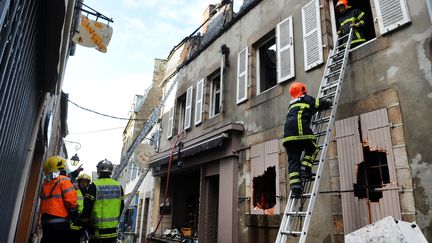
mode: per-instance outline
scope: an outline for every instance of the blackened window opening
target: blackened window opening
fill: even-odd
[[[277,85],[276,66],[276,40],[274,36],[266,43],[259,47],[259,53],[258,51],[259,59],[259,93],[264,92],[264,91],[273,87]]]
[[[267,168],[263,175],[259,176],[253,178],[253,206],[262,210],[269,209],[274,207],[276,203],[276,170],[275,166]]]
[[[366,41],[368,41],[376,37],[374,26],[374,22],[370,3],[369,1],[349,1],[349,6],[351,6],[353,10],[354,9],[358,9],[364,12],[365,14],[364,18],[365,24],[361,29],[363,34],[365,35]],[[340,17],[340,14],[336,11],[335,10],[336,20],[336,26],[339,26],[337,21]],[[338,1],[337,0],[333,0],[333,1],[334,7]]]
[[[390,183],[390,179],[388,166],[386,152],[384,151],[370,151],[369,146],[364,146],[363,151],[364,161],[358,165],[357,179],[357,183],[354,184],[354,195],[360,199],[367,198],[373,202],[378,202],[383,196],[381,189],[385,184]]]

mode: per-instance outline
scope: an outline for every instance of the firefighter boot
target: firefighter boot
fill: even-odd
[[[296,184],[292,184],[290,188],[291,190],[291,197],[294,198],[300,198],[301,196],[302,191],[302,187],[300,183],[294,183]]]
[[[303,165],[300,168],[300,178],[302,181],[306,181],[311,180],[312,176],[312,174],[311,167]]]

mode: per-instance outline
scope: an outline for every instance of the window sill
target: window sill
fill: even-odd
[[[350,54],[349,63],[353,63],[366,57],[389,47],[389,45],[390,47],[389,38],[385,36],[381,36],[379,37],[371,40],[362,45],[355,48],[350,51]]]
[[[223,118],[222,113],[221,113],[217,114],[217,115],[210,118],[202,123],[203,129],[205,129],[221,123],[223,122]]]

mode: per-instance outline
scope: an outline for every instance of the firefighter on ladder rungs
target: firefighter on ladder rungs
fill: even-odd
[[[313,163],[318,153],[319,149],[316,143],[316,138],[310,126],[312,117],[316,112],[330,108],[332,104],[331,100],[327,99],[320,99],[307,95],[307,89],[305,85],[299,82],[293,82],[290,87],[289,92],[292,98],[289,104],[288,112],[284,126],[284,134],[283,143],[288,155],[288,169],[290,181],[290,187],[293,198],[299,198],[303,190],[301,181],[311,179]],[[300,161],[303,150],[305,154],[302,161]]]

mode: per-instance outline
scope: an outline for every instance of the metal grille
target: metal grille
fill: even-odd
[[[37,51],[37,29],[40,13],[38,8],[39,4],[37,0],[22,0],[12,1],[4,1],[6,7],[0,10],[0,22],[1,26],[0,39],[0,151],[0,204],[2,208],[0,212],[0,242],[7,242],[11,225],[11,221],[17,198],[17,192],[25,165],[25,161],[32,129],[35,123],[35,119],[41,96],[41,92],[38,84],[36,63]]]

